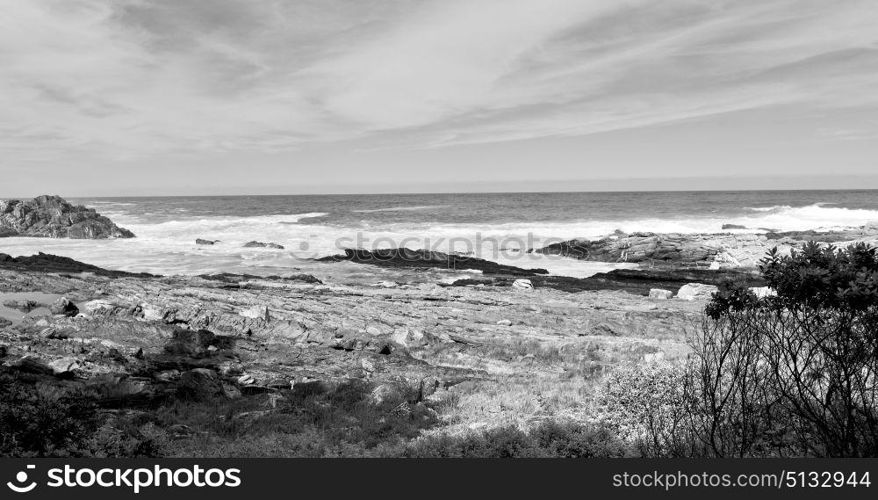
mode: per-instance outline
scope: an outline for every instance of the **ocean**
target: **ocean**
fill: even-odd
[[[219,272],[235,272],[262,275],[280,275],[305,272],[342,282],[364,280],[363,265],[315,263],[316,258],[340,253],[344,247],[383,248],[400,246],[459,252],[521,267],[543,267],[555,274],[583,277],[622,265],[583,262],[561,257],[526,254],[527,249],[566,239],[604,237],[617,231],[670,233],[761,232],[855,227],[878,221],[878,191],[772,191],[712,192],[650,192],[351,195],[92,198],[68,200],[91,207],[137,235],[136,239],[103,241],[23,238],[0,238],[0,252],[16,255],[29,255],[40,251],[70,257],[103,267],[129,271],[190,275]],[[282,244],[285,249],[242,248],[249,240]],[[195,245],[196,238],[220,241],[212,246]],[[727,223],[748,228],[722,230]]]

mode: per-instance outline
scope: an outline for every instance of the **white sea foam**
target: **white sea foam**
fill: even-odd
[[[102,211],[121,226],[130,229],[137,235],[136,239],[103,241],[8,238],[0,239],[0,252],[27,256],[39,251],[63,255],[104,267],[162,274],[197,274],[220,271],[281,274],[301,268],[319,275],[327,267],[312,263],[310,259],[339,253],[344,247],[389,248],[402,246],[414,249],[425,248],[444,252],[455,251],[515,266],[547,268],[554,274],[584,276],[618,267],[610,264],[590,263],[557,257],[527,254],[526,250],[562,240],[577,238],[599,239],[619,230],[626,232],[687,233],[718,233],[724,224],[745,225],[746,229],[726,232],[760,232],[770,229],[781,231],[856,227],[878,221],[878,211],[846,208],[818,204],[801,207],[777,206],[755,208],[738,217],[698,216],[620,220],[594,220],[490,224],[425,224],[401,223],[372,227],[346,227],[310,222],[313,218],[327,216],[323,212],[247,217],[214,217],[184,218],[152,224],[144,214],[134,216],[119,209]],[[244,243],[252,240],[282,244],[286,249],[243,248]],[[195,245],[196,237],[221,241],[211,246]]]
[[[423,206],[402,206],[373,209],[354,210],[353,213],[369,213],[392,212],[399,212],[431,210],[444,208],[444,205],[425,205]]]

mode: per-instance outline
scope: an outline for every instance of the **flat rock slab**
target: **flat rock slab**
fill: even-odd
[[[61,298],[62,295],[39,292],[9,292],[7,293],[0,293],[0,317],[5,319],[14,325],[20,323],[26,318],[33,318],[50,314],[49,306]],[[34,301],[38,306],[26,312],[3,305],[9,302],[22,302],[25,301]]]

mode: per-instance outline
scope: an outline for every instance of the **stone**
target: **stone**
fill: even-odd
[[[387,402],[396,402],[402,400],[406,400],[409,392],[409,388],[404,382],[394,381],[389,382],[377,385],[371,392],[371,399],[374,404],[383,404]]]
[[[223,383],[222,386],[223,395],[229,399],[236,399],[242,397],[242,392],[237,386],[230,384]]]
[[[142,303],[144,304],[139,304],[141,311],[141,319],[148,322],[153,321],[157,321],[161,320],[164,316],[164,311],[158,307],[146,303]]]
[[[722,230],[743,230],[747,229],[747,227],[742,225],[732,224],[723,224],[722,226]]]
[[[0,200],[0,237],[19,236],[60,238],[87,239],[131,238],[135,235],[126,229],[119,227],[106,217],[99,214],[93,209],[82,206],[75,206],[58,196],[43,195],[28,201],[14,200]]]
[[[83,310],[86,314],[93,315],[109,315],[119,307],[117,305],[107,300],[101,299],[96,299],[83,304]]]
[[[203,245],[210,246],[215,245],[215,244],[220,242],[220,240],[210,240],[198,238],[195,241],[196,245]]]
[[[396,288],[399,286],[397,282],[391,281],[382,281],[378,283],[377,282],[376,286],[384,288]]]
[[[47,339],[63,340],[69,338],[69,332],[67,329],[63,328],[48,327],[41,331],[40,334],[43,337]]]
[[[691,283],[681,287],[677,294],[678,299],[690,301],[699,300],[709,300],[714,293],[718,292],[718,287],[713,285],[709,285],[698,283]]]
[[[659,289],[654,288],[649,290],[649,298],[656,299],[666,300],[672,298],[674,294],[671,290]]]
[[[267,243],[255,241],[251,241],[244,244],[243,248],[262,248],[281,249],[281,250],[286,248],[280,244],[274,243]]]
[[[80,360],[70,357],[64,357],[48,363],[48,367],[52,370],[53,374],[57,376],[62,376],[70,374],[81,366]]]
[[[368,373],[374,372],[375,371],[375,367],[373,362],[367,358],[363,358],[360,360],[361,368]]]
[[[75,304],[65,297],[61,297],[55,302],[51,305],[50,310],[51,313],[57,315],[62,315],[70,317],[76,316],[79,312],[78,308]]]
[[[221,381],[215,372],[209,369],[203,368],[196,368],[182,373],[177,389],[178,394],[182,397],[187,399],[202,400],[218,396],[224,396],[223,385]]]
[[[513,321],[506,319],[503,320],[497,321],[497,323],[496,324],[500,326],[511,326]]]
[[[173,369],[169,370],[162,371],[155,373],[154,377],[158,380],[164,382],[171,382],[179,379],[181,375],[180,370]]]
[[[255,319],[261,319],[267,322],[270,321],[270,314],[267,306],[261,305],[256,305],[251,307],[240,312],[239,314],[244,317]]]
[[[3,306],[9,308],[18,310],[24,313],[28,313],[37,308],[41,306],[36,300],[21,299],[23,300],[11,300],[3,302]]]
[[[525,279],[517,279],[513,281],[512,286],[513,288],[523,290],[530,290],[534,288],[531,280]]]

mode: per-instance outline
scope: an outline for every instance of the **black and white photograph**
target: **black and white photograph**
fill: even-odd
[[[22,459],[479,458],[700,459],[876,458],[878,448],[878,1],[857,0],[0,0],[0,457]],[[869,473],[825,477],[832,488],[869,487]]]

